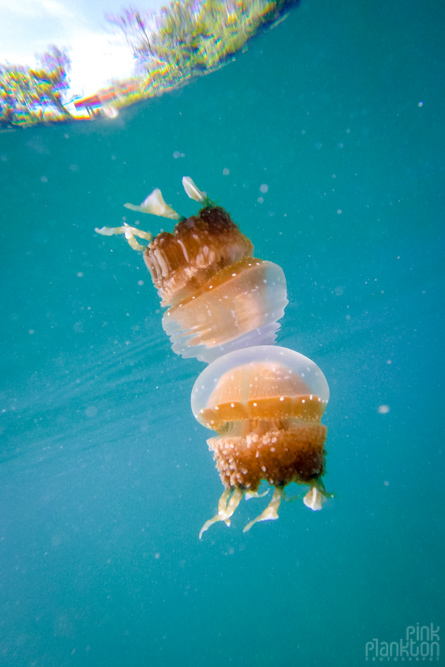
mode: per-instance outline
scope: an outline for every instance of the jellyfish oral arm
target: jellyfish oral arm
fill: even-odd
[[[324,499],[321,493],[313,486],[305,496],[304,495],[303,501],[306,506],[311,509],[315,511],[321,510],[323,503]]]
[[[182,178],[182,183],[187,196],[195,201],[199,202],[205,207],[209,207],[214,206],[213,202],[209,198],[206,193],[199,190],[193,180],[190,177],[186,176]]]
[[[218,505],[218,514],[211,519],[205,522],[199,534],[199,539],[201,539],[204,532],[206,532],[210,526],[217,522],[224,521],[228,527],[230,524],[230,518],[238,506],[242,498],[244,491],[239,488],[235,488],[227,487],[220,498]]]
[[[332,494],[327,493],[322,480],[320,479],[314,480],[310,489],[304,497],[303,501],[306,506],[314,511],[318,511],[322,509],[323,506],[327,499],[333,497]]]
[[[245,494],[245,499],[248,500],[252,498],[259,498],[263,497],[267,495],[269,491],[269,489],[267,489],[262,493],[258,493],[258,491],[247,491]]]
[[[274,520],[279,519],[278,513],[278,509],[280,505],[282,497],[284,492],[282,487],[276,486],[272,498],[269,504],[263,512],[256,518],[245,526],[243,530],[244,533],[249,531],[254,524],[261,521]]]
[[[138,243],[135,236],[150,241],[154,238],[151,233],[132,227],[125,223],[123,226],[113,228],[109,227],[95,228],[96,233],[106,236],[110,236],[124,234],[125,237],[131,248],[138,251],[144,251],[145,247]]]
[[[180,221],[183,218],[164,201],[160,188],[156,188],[140,205],[136,205],[129,203],[124,204],[125,207],[133,211],[145,213]]]
[[[204,202],[206,198],[206,194],[199,190],[196,185],[190,177],[184,176],[182,179],[182,183],[185,191],[188,197],[198,202]]]

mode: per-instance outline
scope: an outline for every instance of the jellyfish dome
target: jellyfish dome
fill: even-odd
[[[284,273],[280,267],[272,262],[250,257],[246,257],[218,272],[199,289],[185,299],[165,311],[162,322],[164,330],[170,338],[174,352],[184,357],[195,357],[208,363],[234,349],[256,345],[274,343],[279,326],[278,320],[282,319],[287,302],[287,289]]]
[[[201,424],[216,432],[218,436],[208,439],[209,448],[213,452],[221,479],[226,489],[226,501],[235,492],[226,506],[223,501],[217,516],[211,522],[227,520],[245,492],[255,493],[263,479],[276,488],[270,507],[254,521],[277,518],[277,510],[284,486],[292,482],[311,486],[304,503],[313,509],[320,509],[325,492],[321,478],[324,474],[326,429],[320,422],[329,398],[329,389],[325,376],[315,363],[303,355],[287,348],[266,345],[241,349],[223,356],[211,363],[197,379],[192,391],[191,404],[194,415]],[[212,524],[205,524],[204,531]]]

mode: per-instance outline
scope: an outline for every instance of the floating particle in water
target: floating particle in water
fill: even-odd
[[[386,414],[390,412],[390,407],[387,405],[383,404],[378,407],[378,413],[381,414]]]

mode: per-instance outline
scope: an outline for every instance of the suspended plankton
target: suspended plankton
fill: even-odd
[[[189,177],[183,177],[183,186],[188,196],[202,204],[201,211],[187,219],[179,215],[165,202],[159,189],[154,190],[140,206],[126,204],[126,208],[178,220],[172,232],[162,232],[154,238],[148,233],[127,225],[121,227],[96,229],[98,233],[106,235],[123,233],[132,248],[143,251],[145,261],[163,306],[167,307],[162,320],[163,328],[170,338],[173,350],[184,357],[193,357],[208,362],[234,349],[259,344],[270,344],[275,341],[280,319],[288,302],[286,283],[282,269],[276,264],[253,257],[253,245],[232,220],[229,214],[223,208],[212,203],[205,193],[201,192]],[[146,239],[151,242],[145,247],[137,242],[136,237]]]
[[[212,452],[225,490],[219,502],[217,515],[205,523],[199,537],[214,523],[224,521],[229,526],[231,517],[244,494],[248,497],[256,496],[262,479],[274,487],[273,497],[266,509],[243,529],[248,531],[255,522],[278,519],[278,509],[286,485],[292,482],[311,487],[302,501],[313,510],[319,510],[327,496],[322,479],[325,469],[325,444],[327,428],[320,421],[329,399],[329,388],[325,377],[317,365],[305,356],[287,348],[266,345],[246,348],[229,353],[212,362],[197,379],[192,391],[191,404],[194,415],[199,422],[218,434],[207,441]]]

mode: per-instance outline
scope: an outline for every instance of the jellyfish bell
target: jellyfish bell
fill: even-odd
[[[221,270],[191,295],[166,310],[163,316],[162,323],[165,332],[170,337],[173,351],[185,358],[193,357],[208,363],[220,356],[238,348],[262,344],[273,344],[287,303],[287,290],[285,277],[282,268],[272,262],[250,257],[246,257]]]
[[[319,422],[329,399],[329,388],[325,377],[316,364],[306,357],[290,349],[267,345],[246,348],[227,354],[213,362],[198,377],[192,391],[192,410],[197,420],[206,427],[217,432],[217,436],[208,440],[209,449],[214,453],[216,465],[225,488],[216,516],[204,524],[201,534],[217,521],[228,522],[245,492],[255,496],[263,479],[274,487],[273,499],[265,511],[244,529],[248,531],[255,522],[278,518],[277,511],[286,485],[293,482],[311,487],[303,502],[314,510],[321,509],[323,500],[327,497],[322,480],[325,469],[325,444],[327,428]]]

